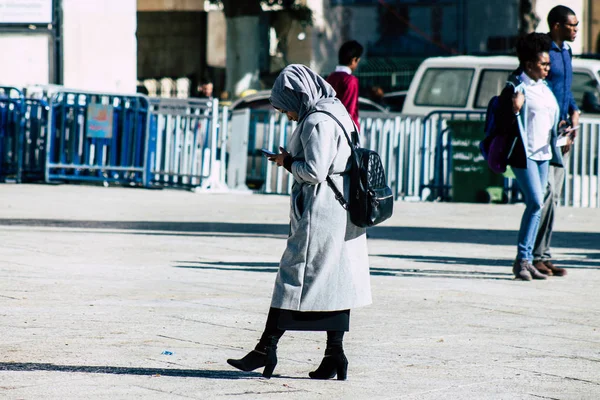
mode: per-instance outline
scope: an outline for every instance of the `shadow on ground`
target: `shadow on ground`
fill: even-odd
[[[458,271],[438,269],[395,268],[382,268],[370,266],[370,274],[373,276],[409,277],[451,278],[458,279],[476,279],[499,280],[512,280],[514,276],[510,272],[510,268],[506,268],[507,273],[499,272],[473,271],[462,270]],[[276,273],[278,269],[278,263],[250,262],[216,262],[194,261],[176,261],[181,265],[175,265],[174,268],[180,268],[204,270],[235,271],[267,273]],[[503,267],[510,266],[510,261],[503,260],[503,264],[497,264]]]
[[[468,265],[492,267],[499,267],[504,268],[512,265],[513,259],[491,259],[469,258],[457,257],[435,256],[402,255],[380,254],[371,254],[372,257],[379,257],[401,259],[410,261],[435,264],[454,265]],[[573,269],[600,269],[600,260],[596,261],[600,253],[580,254],[571,254],[577,259],[558,259],[553,261],[561,267]]]
[[[464,279],[513,280],[511,269],[513,259],[500,259],[434,256],[385,254],[370,254],[371,257],[389,258],[405,260],[409,262],[425,263],[435,265],[454,266],[466,266],[499,268],[499,272],[463,269],[459,270],[437,268],[383,268],[372,265],[370,269],[371,276],[436,277]],[[233,271],[268,273],[277,273],[279,264],[275,262],[251,262],[195,261],[181,261],[174,261],[176,268],[204,270]],[[590,259],[582,258],[578,253],[579,259],[559,260],[555,264],[568,269],[600,269],[600,262],[595,260],[596,253],[590,253]]]
[[[78,373],[112,374],[123,375],[146,375],[151,376],[155,375],[181,377],[190,377],[220,379],[241,379],[262,376],[258,373],[254,372],[245,372],[234,370],[229,371],[217,370],[181,369],[147,368],[104,366],[59,365],[48,363],[20,363],[4,362],[0,364],[0,371],[48,371]]]
[[[147,234],[154,234],[158,231],[166,235],[186,234],[190,235],[211,233],[216,234],[260,235],[275,235],[283,237],[287,237],[289,230],[289,224],[255,224],[212,222],[171,222],[149,221],[84,221],[40,219],[0,219],[0,226],[10,226],[68,228],[106,230],[114,230],[155,231]],[[369,229],[369,239],[427,242],[459,243],[493,245],[515,245],[517,236],[517,230],[498,230],[447,228],[378,226]],[[600,233],[592,232],[553,232],[553,246],[577,249],[600,250]]]

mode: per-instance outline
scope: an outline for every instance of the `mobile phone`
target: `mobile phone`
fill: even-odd
[[[262,148],[261,151],[265,157],[271,157],[277,155],[277,154],[268,150],[264,148]]]
[[[581,127],[578,125],[579,126],[571,127],[561,127],[561,129],[559,129],[559,136],[564,136],[568,135],[577,130]]]

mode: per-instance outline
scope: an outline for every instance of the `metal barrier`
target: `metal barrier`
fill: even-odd
[[[250,116],[250,126],[248,144],[248,170],[247,183],[249,187],[263,193],[290,194],[293,181],[286,172],[279,168],[274,164],[266,159],[260,150],[263,148],[277,153],[280,146],[285,148],[289,137],[297,126],[297,122],[290,122],[285,115],[274,111],[260,110],[252,110]]]
[[[447,120],[482,120],[486,117],[484,112],[446,111],[437,111],[431,113],[424,118],[422,128],[423,132],[421,146],[421,165],[419,198],[422,200],[437,200],[446,201],[450,199],[452,164],[452,146],[451,135],[446,123]]]
[[[49,109],[50,110],[49,104],[44,100],[26,99],[24,109],[24,122],[22,132],[23,137],[22,176],[22,181],[27,182],[40,181],[44,180],[46,157],[46,143],[48,135]]]
[[[150,117],[146,168],[149,177],[148,186],[192,188],[196,187],[215,188],[224,186],[225,178],[225,165],[220,161],[225,160],[228,110],[222,109],[223,121],[219,122],[219,109],[217,100],[152,98],[150,102]]]
[[[450,199],[452,162],[452,149],[451,136],[446,124],[446,120],[457,119],[482,120],[485,113],[448,111],[432,113],[425,118],[386,113],[364,112],[360,115],[361,132],[360,137],[362,147],[378,151],[385,167],[388,184],[392,189],[396,199],[401,198],[407,200],[446,200]],[[295,125],[290,123],[278,113],[264,110],[251,112],[248,146],[249,164],[248,185],[265,193],[289,194],[292,183],[287,174],[267,161],[258,150],[263,147],[275,151],[280,145],[284,146]]]
[[[227,154],[229,115],[227,107],[219,108],[218,101],[195,99],[151,99],[142,95],[130,95],[91,93],[64,90],[54,94],[49,102],[45,99],[27,99],[17,87],[0,87],[0,181],[75,181],[108,182],[149,187],[225,188],[228,158],[237,154]],[[452,134],[446,122],[450,120],[484,120],[485,112],[437,111],[423,118],[397,114],[361,112],[361,145],[379,152],[385,167],[388,183],[397,198],[423,200],[450,200],[452,185]],[[274,151],[284,146],[297,125],[273,110],[251,110],[241,121],[249,121],[247,141],[246,184],[252,189],[265,193],[289,194],[293,182],[287,173],[266,160],[259,149],[264,148]],[[580,131],[567,164],[563,202],[567,206],[600,208],[600,119],[582,118]],[[245,181],[241,175],[234,180],[238,188]],[[246,141],[245,131],[244,138],[236,148],[244,148]],[[515,187],[510,183],[504,187],[514,192]],[[241,138],[238,132],[233,132],[235,140]]]
[[[12,87],[0,87],[0,182],[4,182],[8,180],[13,180],[20,184],[22,177],[22,159],[23,155],[22,150],[22,133],[24,121],[24,95],[18,88]]]
[[[360,138],[362,146],[376,151],[380,154],[386,173],[388,184],[392,189],[396,199],[401,198],[407,200],[414,200],[419,198],[419,182],[417,178],[421,172],[420,151],[419,144],[421,143],[422,131],[422,118],[396,114],[368,113],[360,113],[360,119],[361,129]]]
[[[421,200],[440,200],[445,201],[450,199],[452,164],[452,140],[450,132],[447,127],[446,121],[456,119],[481,120],[485,118],[485,113],[440,111],[428,115],[423,122],[422,155],[421,192],[420,196]],[[579,207],[591,207],[600,208],[600,119],[582,118],[580,122],[581,128],[574,145],[571,150],[572,154],[565,166],[565,185],[563,193],[562,204],[566,206]],[[505,189],[509,193],[508,201],[518,201],[521,197],[515,180],[507,178],[505,182]]]
[[[398,90],[407,90],[413,77],[424,58],[420,57],[404,57],[400,58],[388,57],[377,57],[375,56],[361,62],[358,68],[354,73],[358,78],[362,88],[371,88],[374,86],[380,86],[387,92]]]
[[[266,179],[266,172],[268,167],[268,163],[265,159],[260,150],[262,148],[273,150],[267,143],[273,142],[277,131],[276,126],[281,119],[275,112],[264,110],[251,110],[250,115],[250,121],[248,137],[248,146],[247,155],[248,159],[246,183],[250,189],[257,190],[265,192],[270,191],[270,185],[265,185]]]
[[[600,119],[581,118],[580,123],[580,130],[571,149],[572,153],[566,164],[565,184],[562,201],[563,205],[575,207],[589,207],[600,208]]]
[[[419,181],[417,177],[420,170],[420,150],[419,145],[422,133],[421,126],[421,118],[404,116],[399,114],[361,113],[361,133],[360,138],[362,146],[378,151],[386,168],[386,172],[388,183],[395,193],[396,198],[416,199],[419,191]],[[284,147],[289,137],[297,126],[296,122],[289,122],[285,116],[274,111],[258,110],[252,110],[250,117],[250,123],[248,145],[248,171],[247,182],[249,187],[264,193],[290,194],[293,181],[286,172],[272,164],[262,154],[259,149],[264,148],[274,151],[280,146]]]
[[[57,93],[52,97],[50,104],[50,115],[48,139],[46,145],[45,181],[65,181],[111,182],[134,185],[147,185],[145,158],[147,146],[147,125],[149,104],[146,96],[64,91]]]

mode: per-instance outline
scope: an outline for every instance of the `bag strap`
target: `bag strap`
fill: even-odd
[[[348,203],[329,175],[326,178],[328,185],[334,193],[336,199],[345,210],[348,210]],[[327,111],[321,110],[314,110],[305,117],[305,118],[314,113],[322,113],[327,115],[335,121],[342,129],[349,145],[352,153],[354,153],[354,146],[349,135],[341,122],[331,113]]]
[[[355,144],[354,144],[347,131],[341,122],[331,113],[327,111],[323,110],[315,110],[306,115],[308,116],[307,117],[312,114],[317,113],[322,113],[327,115],[331,118],[340,126],[343,131],[349,145],[351,149],[351,151],[354,151]]]

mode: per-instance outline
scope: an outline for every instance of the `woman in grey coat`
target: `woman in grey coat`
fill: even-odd
[[[350,309],[371,304],[370,280],[365,229],[352,224],[346,211],[336,199],[333,190],[327,186],[326,178],[330,175],[338,188],[343,188],[347,199],[349,184],[346,174],[351,152],[343,129],[328,115],[320,111],[329,112],[339,120],[348,134],[356,130],[352,120],[328,83],[313,71],[302,65],[290,65],[283,70],[275,82],[270,99],[273,106],[291,120],[298,121],[298,126],[289,139],[287,151],[281,147],[281,153],[268,158],[290,172],[294,180],[292,188],[290,214],[290,234],[280,263],[265,329],[256,348],[240,360],[229,359],[228,363],[241,370],[250,371],[264,366],[263,376],[270,378],[277,362],[276,351],[278,340],[286,330],[327,331],[327,344],[324,358],[317,370],[308,374],[315,379],[346,378],[348,362],[342,347],[344,332],[349,330]]]

